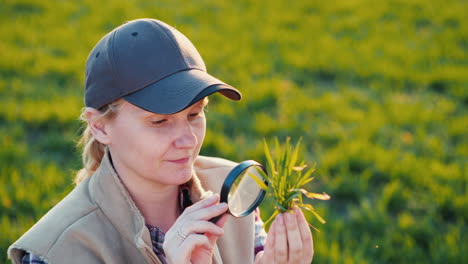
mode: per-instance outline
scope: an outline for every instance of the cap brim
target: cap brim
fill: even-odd
[[[140,90],[123,97],[124,99],[133,104],[148,111],[160,114],[173,114],[181,111],[205,97],[213,93],[217,92],[232,100],[241,100],[241,94],[238,90],[203,71],[195,69],[190,69],[173,74],[146,87]]]

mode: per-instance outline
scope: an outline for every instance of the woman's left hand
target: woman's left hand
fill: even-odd
[[[289,263],[300,264],[311,263],[313,256],[313,242],[311,232],[306,220],[301,210],[297,208],[295,208],[292,213],[284,213],[277,216],[272,224],[268,233],[267,239],[264,247],[264,251],[258,253],[255,259],[255,264],[268,263],[279,263],[284,264]]]

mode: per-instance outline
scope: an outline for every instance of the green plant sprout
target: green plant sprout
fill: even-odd
[[[315,164],[306,170],[307,165],[302,161],[298,164],[301,139],[299,139],[295,147],[291,146],[290,140],[289,136],[282,147],[276,137],[275,140],[275,150],[272,154],[265,139],[264,142],[264,148],[267,164],[266,163],[267,174],[262,170],[258,170],[264,180],[263,181],[251,173],[250,175],[261,188],[266,191],[268,195],[273,197],[275,202],[274,207],[275,211],[272,215],[264,224],[266,227],[278,214],[290,211],[292,208],[297,207],[310,212],[323,224],[326,222],[315,210],[311,204],[304,203],[303,195],[310,199],[329,200],[330,196],[325,193],[320,194],[307,191],[303,186],[310,182],[315,178],[311,176],[315,169]],[[307,224],[319,232],[319,230],[309,223]],[[268,182],[265,185],[264,181]]]

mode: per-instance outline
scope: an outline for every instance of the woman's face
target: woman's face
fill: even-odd
[[[106,131],[109,141],[108,145],[115,168],[122,178],[132,179],[142,183],[149,182],[164,185],[179,185],[188,181],[191,177],[194,162],[199,153],[205,135],[206,123],[204,108],[207,103],[205,99],[178,113],[167,115],[156,114],[144,110],[125,101],[120,106],[115,117],[106,121]]]

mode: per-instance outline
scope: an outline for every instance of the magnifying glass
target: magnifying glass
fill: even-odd
[[[252,160],[248,160],[240,163],[230,171],[222,186],[220,196],[220,202],[226,202],[228,205],[228,212],[235,217],[241,217],[249,215],[252,212],[261,204],[266,192],[257,183],[254,177],[259,181],[264,182],[267,186],[267,182],[262,178],[262,172],[266,174],[266,169],[258,162]],[[217,216],[209,220],[215,224],[221,216]]]

